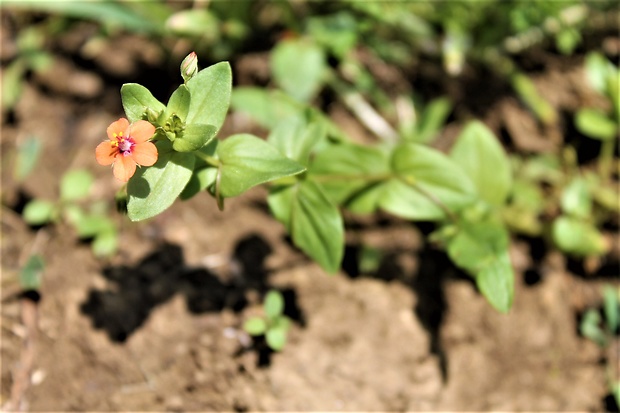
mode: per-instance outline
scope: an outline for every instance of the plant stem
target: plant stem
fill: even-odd
[[[602,141],[601,149],[598,160],[598,164],[599,172],[604,183],[608,181],[611,173],[611,169],[612,165],[616,139],[610,139]]]

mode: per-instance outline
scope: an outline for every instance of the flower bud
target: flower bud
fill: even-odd
[[[181,63],[181,74],[183,78],[185,83],[189,81],[198,71],[198,60],[197,56],[195,52],[191,52]]]

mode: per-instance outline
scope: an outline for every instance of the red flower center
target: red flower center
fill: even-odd
[[[130,137],[126,138],[123,138],[119,139],[118,144],[119,151],[123,153],[124,156],[129,156],[131,153],[132,148],[135,144],[132,139]]]

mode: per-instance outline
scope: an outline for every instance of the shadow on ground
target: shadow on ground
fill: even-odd
[[[105,330],[112,341],[123,342],[145,322],[155,307],[168,301],[176,294],[182,294],[185,298],[188,310],[193,313],[219,312],[226,307],[238,313],[247,305],[246,294],[247,290],[257,290],[261,296],[269,289],[267,273],[264,268],[264,260],[272,252],[270,247],[260,236],[252,235],[239,241],[232,257],[233,276],[229,282],[224,282],[215,274],[204,268],[191,268],[186,265],[181,247],[170,243],[164,243],[134,266],[116,266],[105,268],[103,272],[104,277],[114,284],[109,289],[93,289],[89,292],[88,297],[81,305],[81,312],[92,319],[94,328]],[[295,311],[294,302],[289,307]]]

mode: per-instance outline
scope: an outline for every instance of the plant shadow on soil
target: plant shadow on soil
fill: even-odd
[[[232,261],[237,268],[236,274],[230,282],[224,282],[215,274],[204,268],[191,268],[186,266],[181,246],[169,243],[164,243],[134,266],[118,266],[108,267],[103,270],[104,277],[115,284],[111,289],[91,289],[87,299],[81,305],[81,312],[92,319],[92,323],[95,328],[105,330],[112,341],[120,343],[125,342],[147,319],[155,307],[168,301],[176,294],[184,294],[188,311],[195,314],[211,312],[219,312],[226,308],[238,313],[248,305],[246,294],[249,290],[256,290],[261,297],[271,288],[268,281],[268,273],[264,266],[265,259],[271,252],[271,248],[262,237],[253,234],[240,240],[234,250]],[[285,314],[303,326],[304,316],[297,303],[295,290],[280,289],[285,301]],[[257,350],[259,368],[270,365],[272,351],[268,348],[262,338],[254,338],[252,347],[248,349],[240,349],[239,354],[247,350]]]
[[[385,281],[398,281],[409,287],[415,294],[417,298],[416,304],[412,310],[429,336],[429,352],[437,357],[442,378],[444,383],[448,381],[448,362],[447,355],[441,340],[441,327],[448,309],[448,304],[445,296],[444,285],[447,279],[452,278],[462,279],[472,283],[472,288],[476,288],[472,280],[455,267],[445,253],[425,244],[421,250],[414,252],[418,260],[418,268],[414,274],[410,274],[399,264],[397,259],[399,252],[386,252],[376,270],[367,276]],[[343,270],[350,278],[357,278],[361,275],[357,266],[362,246],[348,245],[345,251],[345,256],[343,262]]]

